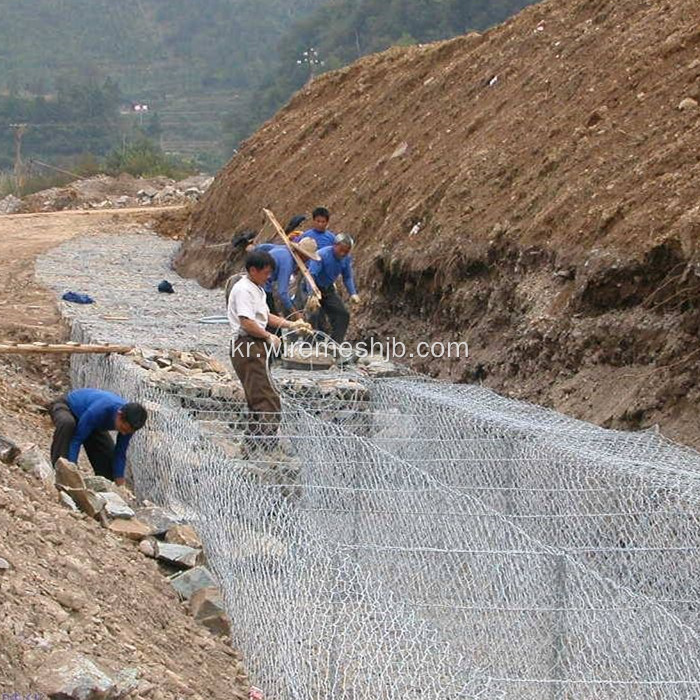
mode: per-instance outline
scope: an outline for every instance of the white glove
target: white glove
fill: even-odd
[[[350,296],[350,301],[355,304],[361,303],[360,302],[360,296],[357,294],[355,294]]]
[[[271,333],[267,335],[267,341],[272,347],[276,351],[280,349],[281,343],[281,338],[278,336]]]

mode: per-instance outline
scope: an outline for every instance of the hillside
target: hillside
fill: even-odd
[[[72,0],[66,3],[53,0],[0,3],[0,91],[26,91],[39,96],[53,90],[57,79],[114,78],[129,99],[148,103],[151,110],[163,113],[164,146],[179,153],[221,153],[221,119],[240,99],[240,93],[256,87],[275,56],[276,45],[289,23],[319,5],[322,0],[204,0],[194,3],[183,0],[122,0],[116,3],[105,0]]]
[[[559,0],[533,6],[483,36],[471,35],[436,44],[388,51],[317,79],[244,144],[194,210],[178,261],[179,271],[214,286],[239,263],[222,260],[224,248],[202,248],[203,244],[225,241],[233,230],[261,226],[261,206],[269,206],[283,218],[323,203],[333,210],[332,227],[357,235],[356,267],[365,302],[354,326],[355,338],[396,334],[403,341],[431,338],[469,339],[470,360],[420,362],[417,368],[459,381],[479,381],[502,392],[546,404],[604,425],[637,428],[660,422],[665,433],[696,445],[700,402],[698,333],[700,329],[700,210],[697,200],[700,178],[700,5],[694,0],[669,3],[658,0]]]

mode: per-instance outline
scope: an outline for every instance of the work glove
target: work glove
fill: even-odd
[[[302,334],[311,334],[313,331],[312,326],[307,322],[302,319],[298,319],[290,323],[289,328]]]
[[[280,337],[271,333],[267,337],[267,341],[275,351],[279,350],[282,342]]]
[[[305,306],[305,310],[309,313],[313,314],[319,310],[321,306],[320,301],[317,296],[311,295],[308,299]]]
[[[350,300],[353,304],[357,304],[360,303],[360,296],[356,294],[350,296]]]

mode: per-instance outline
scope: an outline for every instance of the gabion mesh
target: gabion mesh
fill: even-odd
[[[128,357],[76,356],[73,361],[74,384],[106,387],[147,405],[152,415],[132,443],[130,462],[137,493],[185,514],[201,534],[210,566],[219,580],[232,623],[234,644],[244,652],[253,676],[269,698],[356,698],[655,699],[700,697],[700,578],[698,506],[700,456],[651,432],[627,433],[605,430],[477,387],[448,385],[416,376],[376,377],[365,368],[307,373],[276,369],[272,375],[284,399],[280,450],[243,459],[239,448],[246,410],[240,400],[199,382],[160,384]],[[130,322],[105,320],[98,309],[71,308],[74,339],[152,344],[151,331],[171,346],[226,354],[226,328],[201,328],[191,319],[222,312],[223,296],[177,279],[178,298],[161,300],[150,288],[163,276],[171,246],[151,237],[97,238],[69,243],[40,261],[40,275],[59,292],[76,283],[128,313]],[[126,247],[146,247],[135,263],[123,255]],[[83,254],[90,255],[90,270],[80,269]]]

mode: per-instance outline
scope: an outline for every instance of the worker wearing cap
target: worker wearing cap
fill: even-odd
[[[323,248],[318,251],[319,261],[312,261],[309,270],[321,293],[321,298],[320,302],[321,310],[327,317],[331,327],[331,338],[338,343],[343,343],[349,323],[350,315],[335,287],[335,280],[341,275],[350,297],[351,302],[356,303],[361,301],[357,293],[353,276],[351,251],[354,246],[354,239],[348,234],[342,233],[335,236],[334,245]],[[321,312],[313,318],[314,326],[318,329],[321,321]]]
[[[294,314],[296,318],[302,313],[295,310],[290,293],[290,284],[292,276],[297,272],[298,267],[294,257],[286,245],[260,244],[255,249],[267,252],[271,255],[275,263],[275,268],[265,286],[267,302],[271,313],[276,314],[277,310],[273,291],[275,287],[283,306],[284,316],[288,317]],[[307,265],[311,261],[320,261],[317,251],[316,242],[309,237],[297,243],[290,243],[291,247]]]
[[[275,259],[266,251],[255,250],[247,255],[245,263],[246,274],[231,287],[228,303],[228,317],[232,332],[231,357],[233,368],[243,387],[249,411],[249,420],[243,445],[244,456],[249,456],[256,447],[268,452],[276,448],[281,406],[279,395],[272,384],[268,370],[268,353],[280,349],[281,338],[266,330],[268,326],[273,329],[282,328],[301,330],[310,329],[309,325],[302,320],[290,321],[269,312],[264,287],[275,268]]]
[[[307,238],[311,238],[316,242],[318,250],[328,246],[334,245],[335,241],[335,235],[332,231],[328,230],[330,215],[329,211],[324,207],[316,207],[312,213],[314,227],[303,232],[299,240],[303,240]]]

